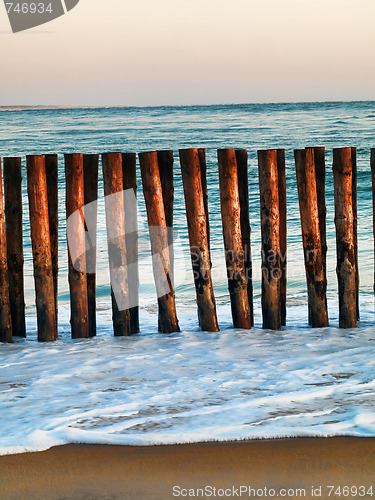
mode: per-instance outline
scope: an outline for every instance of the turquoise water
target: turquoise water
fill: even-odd
[[[332,164],[332,147],[354,146],[358,147],[358,176],[359,254],[362,296],[366,297],[372,294],[373,255],[370,156],[370,148],[375,146],[375,102],[326,103],[261,104],[175,107],[46,109],[0,108],[0,156],[76,152],[99,153],[110,151],[140,151],[171,149],[175,150],[175,224],[178,229],[178,244],[181,248],[183,263],[177,260],[176,265],[185,275],[190,270],[184,200],[178,157],[178,148],[207,147],[210,221],[212,233],[213,278],[218,305],[228,301],[221,226],[216,149],[227,147],[248,148],[249,154],[250,203],[255,298],[260,296],[260,245],[259,202],[256,149],[286,148],[288,208],[288,293],[290,297],[305,293],[305,282],[297,192],[294,166],[293,149],[319,145],[326,146],[327,175],[326,180],[328,256],[328,290],[334,295],[336,291],[334,212]],[[60,271],[59,300],[64,303],[69,299],[66,271],[67,266],[64,212],[64,159],[60,155]],[[105,301],[109,298],[109,282],[106,257],[103,188],[100,180],[99,237],[98,296]],[[27,306],[32,309],[34,300],[26,186],[24,178],[25,262]],[[147,247],[141,265],[141,300],[149,303],[154,295],[153,284],[147,265]],[[183,308],[188,304],[193,305],[195,300],[193,282],[189,274],[176,288],[177,300]],[[140,224],[145,221],[143,195],[139,195]],[[143,189],[139,180],[139,193]],[[148,231],[143,223],[144,235]]]

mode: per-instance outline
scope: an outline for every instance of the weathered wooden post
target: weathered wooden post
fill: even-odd
[[[280,255],[280,210],[278,190],[278,177],[277,150],[266,150],[262,151],[258,151],[258,159],[260,194],[261,225],[262,243],[262,302],[263,328],[267,329],[280,330],[281,326],[280,291],[281,260]]]
[[[84,197],[85,207],[84,212],[86,224],[88,220],[90,225],[86,240],[86,257],[87,279],[88,313],[89,335],[91,337],[96,336],[96,257],[97,235],[97,210],[98,188],[98,176],[99,154],[83,154],[84,183]]]
[[[375,255],[375,148],[371,148],[371,157],[370,161],[372,176],[372,191],[373,211],[373,225],[374,247],[374,257]],[[374,262],[374,283],[373,288],[375,294],[375,260]]]
[[[129,299],[130,306],[129,310],[130,314],[130,330],[132,334],[139,333],[139,292],[138,237],[137,199],[136,155],[135,153],[124,153],[122,156],[123,180],[123,187],[124,191],[133,189],[134,196],[125,195],[125,218],[127,262],[128,272],[128,277]]]
[[[285,149],[277,149],[277,156],[278,180],[279,205],[280,227],[279,229],[280,233],[280,304],[281,326],[286,326],[286,306],[287,284],[287,210],[286,187],[285,156]]]
[[[106,214],[107,233],[111,283],[111,288],[114,334],[116,336],[129,336],[131,332],[130,327],[129,297],[125,232],[125,213],[123,183],[122,153],[108,153],[102,155],[102,160]]]
[[[316,176],[317,200],[318,204],[319,222],[320,237],[321,243],[323,268],[325,284],[325,290],[327,287],[327,265],[326,261],[327,251],[326,228],[326,212],[325,189],[326,166],[325,163],[325,147],[314,147],[315,172]],[[327,303],[327,297],[326,299],[326,305]]]
[[[198,153],[200,165],[201,182],[202,186],[204,208],[206,216],[207,233],[208,249],[211,253],[210,244],[210,228],[209,221],[208,198],[208,193],[207,174],[206,151],[206,149],[202,148],[198,148]],[[211,263],[211,257],[210,260]],[[212,263],[211,266],[212,268]]]
[[[46,175],[48,203],[48,209],[50,229],[51,252],[55,295],[55,307],[56,323],[58,316],[58,231],[59,227],[58,214],[58,156],[55,154],[45,155]]]
[[[27,156],[27,181],[29,204],[30,222],[34,267],[34,277],[36,296],[37,322],[38,324],[38,341],[53,341],[57,339],[57,325],[55,313],[55,296],[49,223],[47,185],[45,165],[45,157],[41,155],[36,156]]]
[[[2,178],[1,157],[0,160],[0,284],[1,282],[0,291],[0,342],[5,342],[12,343],[12,324],[10,304],[9,291],[8,271],[7,248],[5,222],[4,212],[3,189]]]
[[[319,225],[322,250],[322,257],[325,280],[325,288],[327,288],[327,279],[326,256],[327,252],[326,231],[326,214],[325,191],[325,178],[326,174],[325,169],[325,147],[313,147],[314,155],[315,169],[316,179],[317,195],[319,218]],[[308,304],[308,322],[311,327],[311,311],[310,304]],[[327,305],[327,297],[326,299],[326,307]]]
[[[208,230],[207,214],[207,204],[205,207],[204,194],[205,186],[201,176],[202,170],[203,152],[199,153],[198,149],[194,148],[179,151],[185,199],[189,237],[192,265],[194,277],[198,309],[199,322],[203,331],[219,331],[211,273],[211,267]]]
[[[165,333],[171,333],[180,331],[178,324],[175,302],[175,296],[171,273],[171,265],[169,251],[168,229],[166,220],[162,188],[160,177],[157,152],[145,152],[139,154],[144,196],[146,205],[152,253],[153,257],[153,268],[156,287],[158,297],[159,315],[158,327],[160,332]]]
[[[157,154],[160,178],[162,189],[163,198],[166,222],[168,229],[168,235],[171,276],[172,282],[174,284],[174,259],[173,236],[173,216],[174,194],[174,179],[173,172],[174,158],[172,150],[167,150],[163,151],[158,151]]]
[[[219,176],[221,207],[221,213],[223,228],[223,233],[226,256],[226,262],[228,281],[228,288],[230,293],[233,324],[235,328],[251,329],[251,323],[250,310],[247,290],[247,286],[241,228],[241,212],[240,208],[236,154],[234,149],[218,150]]]
[[[205,148],[198,148],[198,154],[200,165],[200,170],[201,180],[203,195],[203,201],[206,218],[207,239],[210,262],[211,270],[212,268],[211,252],[210,237],[210,225],[209,220],[208,197],[208,192],[207,173],[206,150]],[[200,318],[198,313],[199,324],[200,326]]]
[[[84,219],[84,181],[83,158],[83,154],[65,154],[66,199],[67,234],[68,246],[68,265],[70,292],[71,320],[72,338],[89,338],[88,311],[86,260],[86,239]],[[69,218],[71,222],[69,225]]]
[[[360,319],[359,298],[359,272],[358,251],[358,247],[357,208],[357,155],[356,148],[352,147],[352,193],[353,215],[353,230],[355,258],[356,272],[356,309],[357,321],[361,320]]]
[[[4,188],[5,210],[6,232],[9,285],[9,294],[13,336],[26,337],[25,312],[24,287],[24,265],[23,242],[22,189],[22,181],[21,158],[4,158]]]
[[[308,300],[310,311],[311,327],[324,327],[329,326],[326,299],[326,283],[324,271],[320,233],[318,201],[314,155],[314,151],[311,147],[304,150],[295,150],[295,158],[301,222],[308,295]]]
[[[351,328],[357,326],[357,316],[356,299],[357,295],[356,280],[356,267],[354,241],[353,206],[352,185],[353,181],[352,176],[352,152],[351,148],[337,148],[333,150],[333,163],[335,207],[336,242],[337,264],[337,271],[339,294],[339,324],[341,328]]]
[[[252,268],[251,243],[251,231],[249,210],[248,165],[248,153],[246,149],[236,150],[236,155],[238,178],[239,197],[240,207],[240,215],[242,242],[244,253],[244,260],[247,286],[247,290],[250,313],[251,326],[254,326],[253,297]]]

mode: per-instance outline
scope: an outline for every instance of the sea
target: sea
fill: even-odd
[[[319,102],[158,107],[0,107],[0,156],[23,156],[23,179],[25,290],[28,337],[7,345],[0,345],[0,455],[39,450],[67,443],[91,443],[140,445],[313,436],[375,436],[375,356],[374,257],[370,149],[375,146],[375,102]],[[175,200],[174,204],[176,301],[181,333],[158,334],[156,290],[153,281],[146,215],[138,166],[138,210],[140,234],[140,335],[117,339],[113,335],[102,172],[99,164],[97,303],[98,336],[89,340],[71,340],[65,214],[64,153],[141,152],[174,149]],[[34,284],[26,180],[25,154],[59,153],[59,339],[50,345],[37,343]],[[226,275],[220,208],[217,148],[247,148],[249,153],[249,186],[254,285],[255,327],[250,330],[233,329]],[[257,149],[286,148],[288,247],[287,325],[279,332],[262,329],[260,265],[260,208],[257,161]],[[326,146],[326,171],[328,300],[330,328],[312,329],[308,325],[306,284],[293,150],[309,146]],[[357,329],[338,329],[338,314],[332,161],[332,148],[357,146],[358,166],[358,219],[361,319]],[[212,258],[212,272],[220,333],[201,332],[198,323],[178,148],[206,147]]]

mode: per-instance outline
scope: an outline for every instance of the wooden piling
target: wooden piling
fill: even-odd
[[[130,199],[129,203],[125,202],[125,211],[126,245],[128,269],[128,281],[130,308],[129,307],[130,317],[130,330],[132,334],[139,333],[139,277],[138,254],[138,230],[137,207],[136,201],[137,195],[136,160],[136,153],[124,153],[122,156],[123,180],[123,187],[124,191],[133,189],[135,197]]]
[[[279,205],[280,227],[279,229],[280,233],[280,304],[281,326],[286,326],[286,305],[287,283],[287,210],[286,187],[285,155],[285,149],[277,149],[277,156],[278,180]]]
[[[280,290],[281,260],[280,255],[280,210],[278,190],[278,179],[277,150],[266,150],[262,151],[258,151],[258,162],[260,194],[261,223],[262,245],[262,303],[263,329],[281,330]]]
[[[357,152],[355,147],[351,147],[352,155],[352,193],[353,215],[353,224],[354,246],[355,255],[356,275],[356,309],[357,321],[361,320],[360,319],[359,298],[359,273],[358,250],[358,243],[357,204]]]
[[[315,169],[316,179],[317,195],[319,218],[319,225],[322,249],[322,257],[325,282],[325,288],[327,288],[327,279],[326,256],[327,252],[326,231],[326,214],[325,191],[325,147],[313,147],[314,155]],[[308,322],[311,327],[311,308],[309,303],[308,306]],[[326,299],[326,307],[327,305],[327,297]]]
[[[49,341],[53,341],[57,339],[57,325],[55,313],[55,290],[54,285],[50,231],[49,226],[48,203],[47,185],[45,163],[45,157],[41,155],[36,156],[27,156],[27,183],[29,203],[30,223],[32,245],[34,266],[34,277],[36,296],[37,322],[38,324],[38,340],[44,342]]]
[[[193,149],[179,150],[185,200],[191,256],[195,285],[197,301],[199,321],[202,331],[219,331],[211,273],[211,265],[209,243],[209,235],[208,231],[209,225],[207,221],[208,213],[208,206],[205,202],[207,183],[205,179],[205,159],[203,150]]]
[[[90,219],[90,227],[87,235],[86,246],[87,287],[89,337],[96,337],[96,280],[97,226],[97,210],[98,188],[98,176],[99,154],[83,154],[84,183],[85,221],[86,219],[86,212],[89,211],[88,216]]]
[[[373,227],[374,247],[374,282],[373,289],[375,294],[375,148],[371,148],[371,157],[370,161],[372,176],[372,191],[373,213]]]
[[[162,188],[160,177],[157,152],[145,152],[139,154],[140,163],[144,196],[146,205],[152,252],[153,256],[153,269],[158,298],[159,314],[158,328],[160,332],[165,333],[177,332],[180,331],[176,312],[174,288],[171,275],[171,264],[169,252],[169,247],[168,232],[165,212]]]
[[[206,225],[208,249],[211,254],[210,241],[210,226],[209,221],[208,198],[208,193],[207,174],[206,151],[206,149],[202,148],[198,148],[198,154],[200,165],[200,172],[202,189],[203,197],[203,203],[206,216]],[[210,261],[211,263],[211,258]],[[212,263],[211,266],[212,268]]]
[[[0,160],[0,284],[1,282],[0,291],[0,342],[12,343],[12,324],[10,304],[9,291],[8,271],[7,248],[5,223],[3,193],[2,174],[1,157]]]
[[[65,154],[66,199],[66,214],[67,220],[74,214],[80,214],[80,220],[74,229],[74,239],[68,238],[68,266],[70,293],[72,339],[83,338],[89,338],[88,309],[86,262],[86,238],[84,220],[84,181],[83,158],[83,154]],[[73,262],[70,246],[73,243],[75,247],[75,252],[79,257]]]
[[[352,182],[352,148],[338,148],[333,150],[333,163],[335,207],[336,242],[337,264],[337,271],[339,294],[339,322],[340,328],[352,328],[357,326],[356,289],[356,264],[355,257],[354,236]]]
[[[131,332],[130,327],[129,296],[125,231],[125,212],[123,186],[122,153],[108,153],[102,155],[102,160],[106,213],[106,217],[111,285],[114,336],[129,336]]]
[[[221,206],[221,213],[223,228],[223,233],[226,256],[226,262],[228,281],[228,288],[230,293],[233,324],[235,328],[251,329],[251,323],[250,310],[247,290],[247,286],[241,228],[241,214],[239,196],[238,173],[235,149],[218,150],[219,175]]]
[[[173,172],[174,158],[172,150],[165,150],[163,151],[158,151],[157,154],[160,178],[162,189],[164,207],[166,222],[168,229],[169,255],[170,259],[170,274],[173,285],[174,283],[174,258],[173,235],[173,216],[174,194],[174,179]]]
[[[321,245],[322,258],[324,277],[325,285],[325,289],[327,289],[327,251],[326,228],[326,212],[325,189],[326,166],[325,161],[325,147],[313,147],[314,155],[317,196],[319,220],[319,226]],[[326,299],[326,305],[327,303],[327,297]]]
[[[210,266],[212,270],[211,250],[210,231],[209,215],[208,202],[208,192],[207,173],[206,150],[205,148],[198,148],[198,154],[200,165],[200,171],[202,188],[203,196],[203,201],[206,218],[207,241],[210,261]],[[198,313],[199,326],[201,326],[200,321],[200,317]]]
[[[55,298],[55,308],[56,322],[58,317],[58,231],[59,227],[58,216],[58,156],[55,154],[45,155],[46,175],[48,203],[48,208],[50,231],[51,250]]]
[[[24,265],[23,242],[22,183],[21,158],[4,158],[4,188],[5,210],[6,232],[9,287],[9,294],[13,336],[26,337],[25,311],[24,288]]]
[[[248,153],[246,149],[236,150],[236,155],[239,193],[240,211],[241,230],[243,250],[244,250],[244,260],[247,286],[247,290],[250,313],[251,326],[254,326],[253,297],[252,268],[251,243],[251,231],[249,209],[249,195],[248,164]]]
[[[304,150],[297,150],[294,152],[295,158],[301,222],[305,265],[308,295],[308,300],[310,311],[311,326],[319,328],[329,326],[326,299],[326,283],[324,271],[320,233],[318,200],[315,168],[314,151],[311,147]]]

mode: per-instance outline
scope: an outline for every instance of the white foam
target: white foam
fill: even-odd
[[[199,332],[195,309],[185,309],[180,313],[181,333],[166,335],[156,333],[156,315],[141,309],[142,335],[129,338],[112,337],[111,311],[101,304],[98,314],[99,335],[96,339],[72,341],[69,337],[68,306],[60,308],[60,339],[54,344],[37,344],[36,334],[0,349],[0,412],[3,416],[0,439],[0,454],[39,450],[66,443],[90,443],[143,445],[222,440],[300,436],[328,436],[339,435],[368,436],[375,435],[375,419],[373,391],[375,384],[375,338],[369,298],[362,305],[363,322],[358,330],[341,330],[334,327],[313,330],[306,325],[307,311],[302,297],[290,297],[288,311],[288,322],[291,327],[280,332],[260,330],[260,304],[257,300],[255,313],[257,327],[250,331],[227,329],[218,333]],[[229,308],[227,304],[217,309],[221,325],[226,328],[230,325]],[[36,330],[35,317],[28,317],[28,329]],[[330,298],[330,311],[338,306]]]

